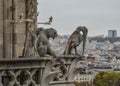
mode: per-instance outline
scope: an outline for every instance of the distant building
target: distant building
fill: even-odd
[[[114,38],[117,37],[117,30],[108,30],[108,37]]]
[[[95,36],[95,38],[104,38],[104,35],[97,35],[99,36]]]

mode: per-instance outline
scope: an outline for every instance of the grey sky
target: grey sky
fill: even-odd
[[[53,16],[53,21],[52,25],[48,26],[49,25],[40,25],[38,26],[49,27],[53,27],[57,29],[58,33],[62,35],[65,34],[70,34],[75,30],[77,26],[83,25],[87,27],[89,31],[89,36],[102,35],[107,35],[107,30],[110,29],[116,29],[118,32],[118,36],[120,33],[120,0],[38,0],[39,5],[38,6],[38,12],[40,12],[38,17],[38,21],[47,21],[50,16]]]

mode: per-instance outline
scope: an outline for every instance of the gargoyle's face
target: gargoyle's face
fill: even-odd
[[[78,27],[77,27],[76,31],[80,32],[81,30],[86,36],[88,33],[88,29],[84,26],[80,26]]]
[[[57,31],[55,29],[51,28],[50,29],[50,33],[49,34],[50,38],[54,38],[53,39],[58,36]]]

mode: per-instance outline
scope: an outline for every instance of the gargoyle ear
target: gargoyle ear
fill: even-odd
[[[84,26],[83,27],[84,29],[88,29]]]
[[[51,30],[54,28],[49,28]]]
[[[82,27],[85,29],[86,35],[88,33],[88,29],[84,26]]]

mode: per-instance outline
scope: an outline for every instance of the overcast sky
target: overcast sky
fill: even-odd
[[[88,36],[106,35],[105,36],[107,35],[107,32],[110,28],[110,30],[114,29],[118,31],[118,36],[120,33],[120,0],[38,0],[39,5],[38,6],[38,12],[40,12],[38,18],[38,23],[39,21],[42,22],[47,21],[50,16],[53,16],[53,21],[52,25],[39,25],[40,28],[40,26],[45,27],[53,27],[57,30],[59,34],[63,35],[67,34],[71,34],[77,27],[78,26],[86,26],[88,28],[89,32]]]

